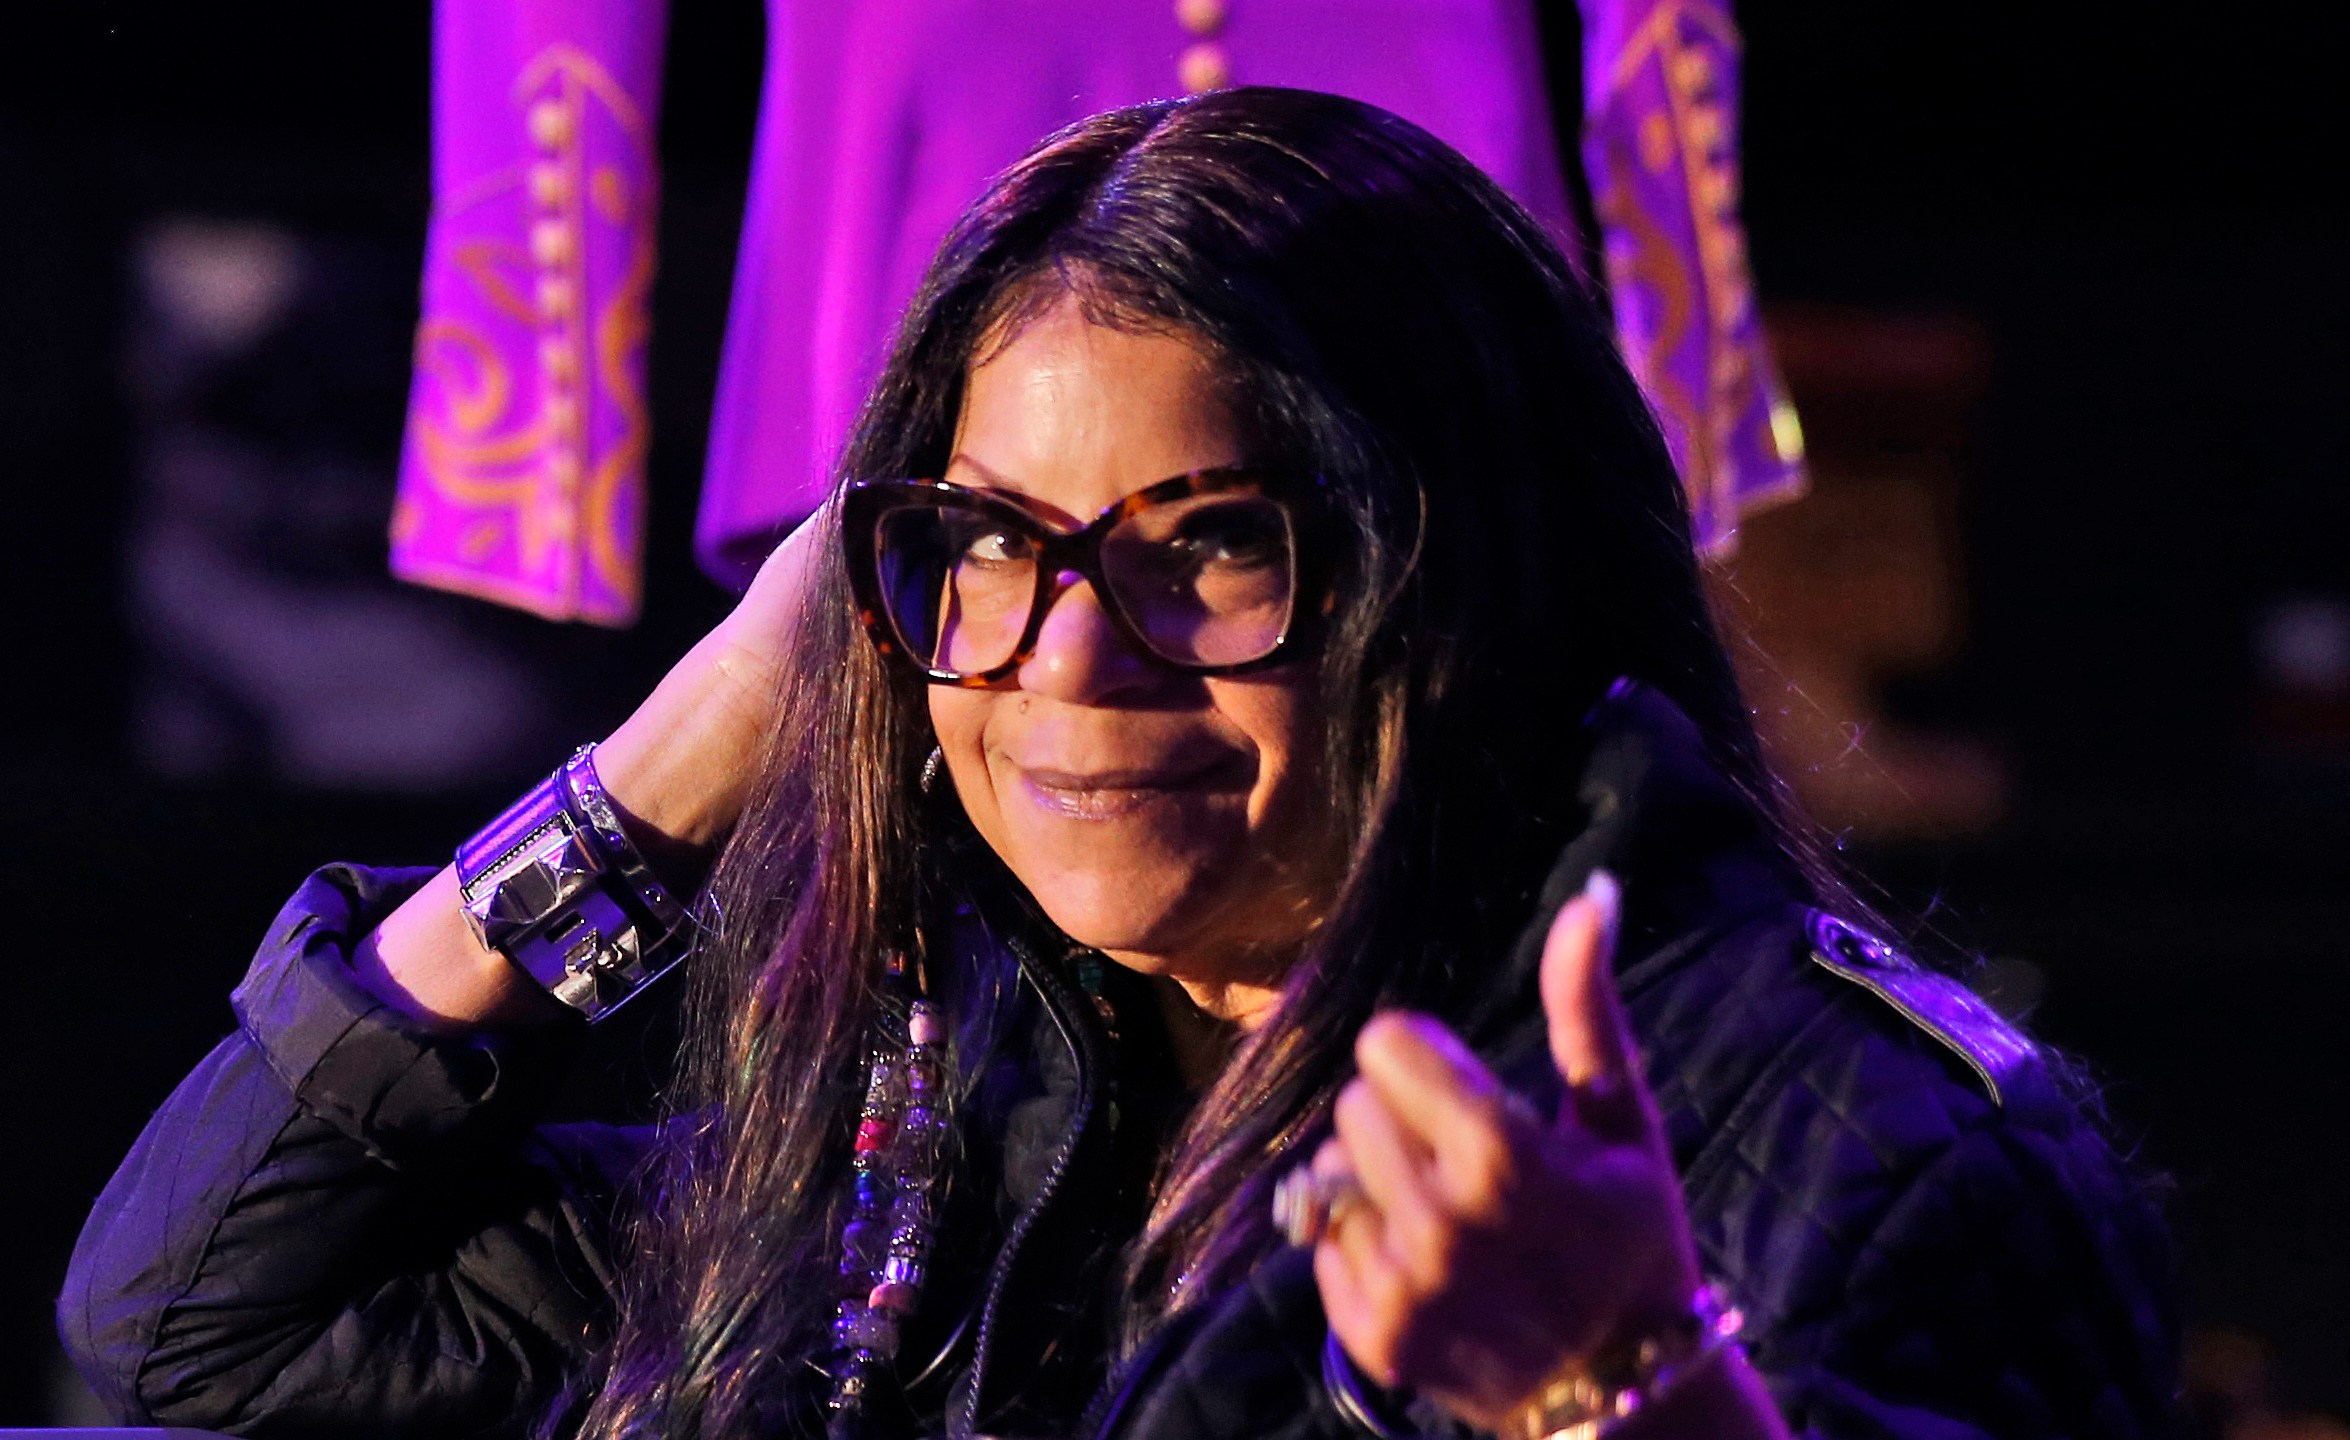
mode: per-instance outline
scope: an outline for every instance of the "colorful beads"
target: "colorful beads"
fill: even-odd
[[[889,1216],[891,1227],[902,1233],[907,1227],[923,1231],[926,1239],[932,1217],[930,1198],[926,1190],[907,1187],[898,1194]]]
[[[915,1310],[925,1278],[934,1222],[933,1197],[947,1123],[941,1104],[947,1026],[943,1015],[927,1001],[914,1000],[906,1011],[904,1046],[878,1045],[870,1056],[866,1090],[853,1145],[853,1210],[841,1236],[840,1277],[853,1287],[841,1302],[833,1324],[834,1353],[828,1365],[835,1433],[841,1433],[861,1404],[873,1374],[896,1357],[900,1321]],[[904,979],[901,966],[892,980]]]
[[[898,1336],[897,1314],[876,1307],[869,1307],[860,1311],[849,1327],[850,1344],[875,1352],[877,1359],[894,1352]]]

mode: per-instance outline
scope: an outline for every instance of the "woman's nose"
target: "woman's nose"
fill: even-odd
[[[1161,682],[1168,672],[1135,649],[1105,614],[1091,583],[1072,572],[1059,577],[1032,655],[1021,667],[1017,679],[1022,690],[1073,703],[1100,704],[1124,692],[1145,690]]]

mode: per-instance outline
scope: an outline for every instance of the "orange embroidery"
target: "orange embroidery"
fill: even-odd
[[[455,560],[404,557],[399,568],[411,579],[500,600],[548,616],[626,625],[640,605],[644,461],[650,442],[643,372],[655,251],[650,187],[629,184],[628,165],[651,174],[653,137],[641,109],[601,64],[574,46],[557,43],[538,54],[515,81],[512,106],[534,157],[462,192],[462,204],[493,228],[456,243],[450,260],[478,309],[428,315],[418,334],[411,447],[435,502],[459,511]],[[590,165],[589,149],[615,135],[629,153],[623,163]],[[615,268],[595,260],[620,255],[618,282],[596,280]]]

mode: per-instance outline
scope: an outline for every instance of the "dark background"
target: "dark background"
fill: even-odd
[[[1987,342],[1987,381],[1968,409],[1954,530],[1965,551],[1964,644],[1886,691],[1893,714],[1974,734],[2004,758],[2007,794],[1997,823],[1961,839],[1850,845],[1854,864],[1957,944],[2027,961],[2045,990],[2037,1025],[2097,1067],[2122,1141],[2167,1175],[2191,1323],[2241,1386],[2248,1355],[2269,1357],[2278,1402],[2350,1418],[2350,1262],[2336,1199],[2346,1175],[2343,1007],[2350,990],[2350,738],[2324,684],[2280,687],[2265,636],[2283,606],[2350,607],[2342,255],[2334,69],[2299,19],[2271,10],[2232,24],[2216,11],[1836,3],[1745,8],[1747,211],[1761,292],[1774,305],[1878,316],[1954,316]],[[243,398],[257,431],[327,436],[380,487],[345,527],[378,536],[390,502],[427,198],[427,13],[422,5],[116,3],[8,26],[0,92],[0,881],[16,923],[0,1125],[15,1172],[0,1213],[12,1246],[0,1273],[0,1426],[67,1418],[46,1317],[75,1227],[148,1110],[230,1022],[223,999],[282,895],[327,857],[432,862],[572,742],[606,730],[725,604],[685,554],[756,98],[760,16],[756,0],[679,0],[662,130],[666,195],[652,365],[656,430],[647,615],[625,634],[552,626],[447,596],[412,600],[489,638],[533,674],[548,732],[454,789],[378,793],[284,780],[257,758],[198,779],[163,779],[133,741],[144,675],[173,665],[134,615],[125,558],[141,512],[133,245],[166,215],[285,225],[364,277],[297,336],[304,358]]]

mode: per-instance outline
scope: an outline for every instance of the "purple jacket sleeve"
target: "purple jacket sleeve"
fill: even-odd
[[[639,611],[650,420],[645,371],[659,191],[655,141],[666,8],[659,0],[441,0],[433,6],[433,200],[391,549],[394,573],[419,583],[498,601],[553,619],[627,626]]]
[[[1740,41],[1727,0],[1581,0],[1585,30],[1583,159],[1601,232],[1603,256],[1621,349],[1658,414],[1686,485],[1699,545],[1715,550],[1729,546],[1742,515],[1800,493],[1805,483],[1802,433],[1771,356],[1756,308],[1739,208]]]
[[[348,948],[428,874],[331,867],[309,878],[278,918],[233,1001],[240,1026],[167,1099],[99,1200],[78,1244],[60,1303],[60,1329],[75,1363],[123,1422],[206,1426],[257,1435],[524,1434],[544,1410],[599,1332],[609,1295],[608,1240],[619,1193],[646,1144],[646,1132],[596,1124],[532,1129],[536,1093],[558,1072],[568,1037],[432,1036],[405,1028],[346,972]]]

